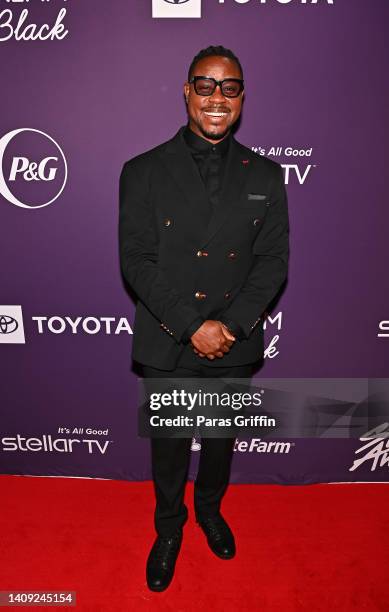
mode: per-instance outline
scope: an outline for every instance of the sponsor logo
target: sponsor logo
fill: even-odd
[[[121,317],[118,321],[115,317],[92,317],[94,316],[72,318],[67,316],[63,317],[57,316],[48,317],[44,316],[34,316],[31,320],[36,321],[39,334],[43,334],[48,332],[54,334],[62,334],[69,330],[73,334],[77,334],[81,332],[91,335],[95,335],[99,333],[104,333],[108,335],[117,335],[124,331],[129,334],[133,333],[130,325],[128,321],[125,317]]]
[[[67,162],[64,154],[58,143],[49,135],[39,130],[31,128],[21,128],[12,131],[4,135],[0,140],[0,195],[10,203],[22,208],[29,209],[43,208],[53,203],[62,193],[65,187],[67,179]]]
[[[21,306],[0,306],[0,343],[17,344],[25,344],[25,339],[22,311]]]
[[[297,181],[299,185],[304,185],[308,178],[311,174],[313,169],[317,168],[316,164],[307,163],[289,163],[289,160],[300,158],[311,158],[312,154],[313,148],[284,147],[280,146],[263,147],[259,146],[251,146],[252,151],[261,156],[275,157],[276,158],[284,157],[288,158],[288,162],[279,162],[284,170],[285,183],[287,186],[290,182],[298,180]]]
[[[63,453],[71,453],[77,448],[87,449],[88,454],[98,454],[105,455],[109,446],[114,441],[110,440],[101,441],[97,439],[83,439],[62,437],[58,438],[50,434],[44,434],[39,437],[28,437],[18,434],[15,436],[1,438],[1,450],[5,452],[34,452]]]
[[[253,4],[255,2],[260,5],[273,4],[278,4],[285,5],[293,3],[293,4],[314,5],[322,4],[333,5],[335,0],[253,0]],[[252,0],[219,0],[219,4],[232,3],[243,4],[247,4]]]
[[[354,471],[362,465],[370,463],[370,470],[375,471],[377,467],[389,467],[389,423],[385,423],[367,432],[363,437],[359,438],[361,442],[367,442],[355,451],[355,453],[358,457],[354,460],[353,464],[349,469],[349,471]]]
[[[18,326],[18,324],[17,320],[12,317],[5,315],[0,315],[0,333],[6,334],[11,333],[12,333],[17,330]]]
[[[35,322],[38,334],[50,333],[55,335],[66,333],[78,334],[83,333],[90,335],[102,334],[109,335],[117,335],[123,332],[132,335],[133,331],[126,317],[119,318],[106,316],[96,317],[90,316],[84,317],[80,316],[76,317],[44,316],[34,316],[30,319]],[[25,343],[25,339],[22,312],[21,306],[0,306],[0,343]]]
[[[272,441],[266,442],[257,437],[252,439],[239,441],[237,438],[234,444],[234,452],[253,453],[251,452],[277,454],[288,454],[295,444],[294,442]],[[193,451],[197,451],[201,450],[201,442],[199,442],[193,437],[191,449]]]
[[[201,18],[201,0],[152,0],[152,18]]]

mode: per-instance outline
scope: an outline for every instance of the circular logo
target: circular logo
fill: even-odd
[[[172,4],[182,4],[187,2],[190,0],[165,0],[165,2]]]
[[[54,202],[62,193],[66,183],[68,170],[65,156],[61,148],[55,140],[47,134],[39,130],[30,128],[22,128],[11,131],[0,138],[0,195],[12,204],[27,209],[42,208]]]
[[[10,316],[6,315],[0,315],[0,334],[8,334],[12,333],[16,331],[18,327],[18,323],[17,320]]]

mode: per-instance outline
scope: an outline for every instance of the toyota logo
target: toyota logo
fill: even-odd
[[[166,2],[172,4],[182,4],[187,2],[190,0],[163,0]]]
[[[18,324],[17,320],[10,316],[6,315],[0,315],[0,334],[9,334],[15,332],[18,328]]]

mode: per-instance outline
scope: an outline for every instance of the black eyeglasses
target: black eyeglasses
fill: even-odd
[[[235,78],[223,79],[221,82],[211,77],[201,76],[194,76],[189,80],[189,84],[193,83],[196,94],[202,96],[211,96],[215,91],[217,86],[219,86],[223,95],[229,98],[237,98],[244,88],[244,80]]]

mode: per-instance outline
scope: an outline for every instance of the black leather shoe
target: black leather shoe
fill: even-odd
[[[230,559],[234,557],[236,552],[234,537],[230,528],[221,514],[216,514],[218,515],[203,518],[199,518],[198,523],[207,537],[208,544],[211,549],[219,558],[226,559]]]
[[[174,575],[175,565],[181,546],[183,535],[182,528],[178,528],[172,536],[166,537],[158,536],[155,541],[148,557],[146,570],[147,584],[150,590],[159,592],[165,590],[169,585]]]

